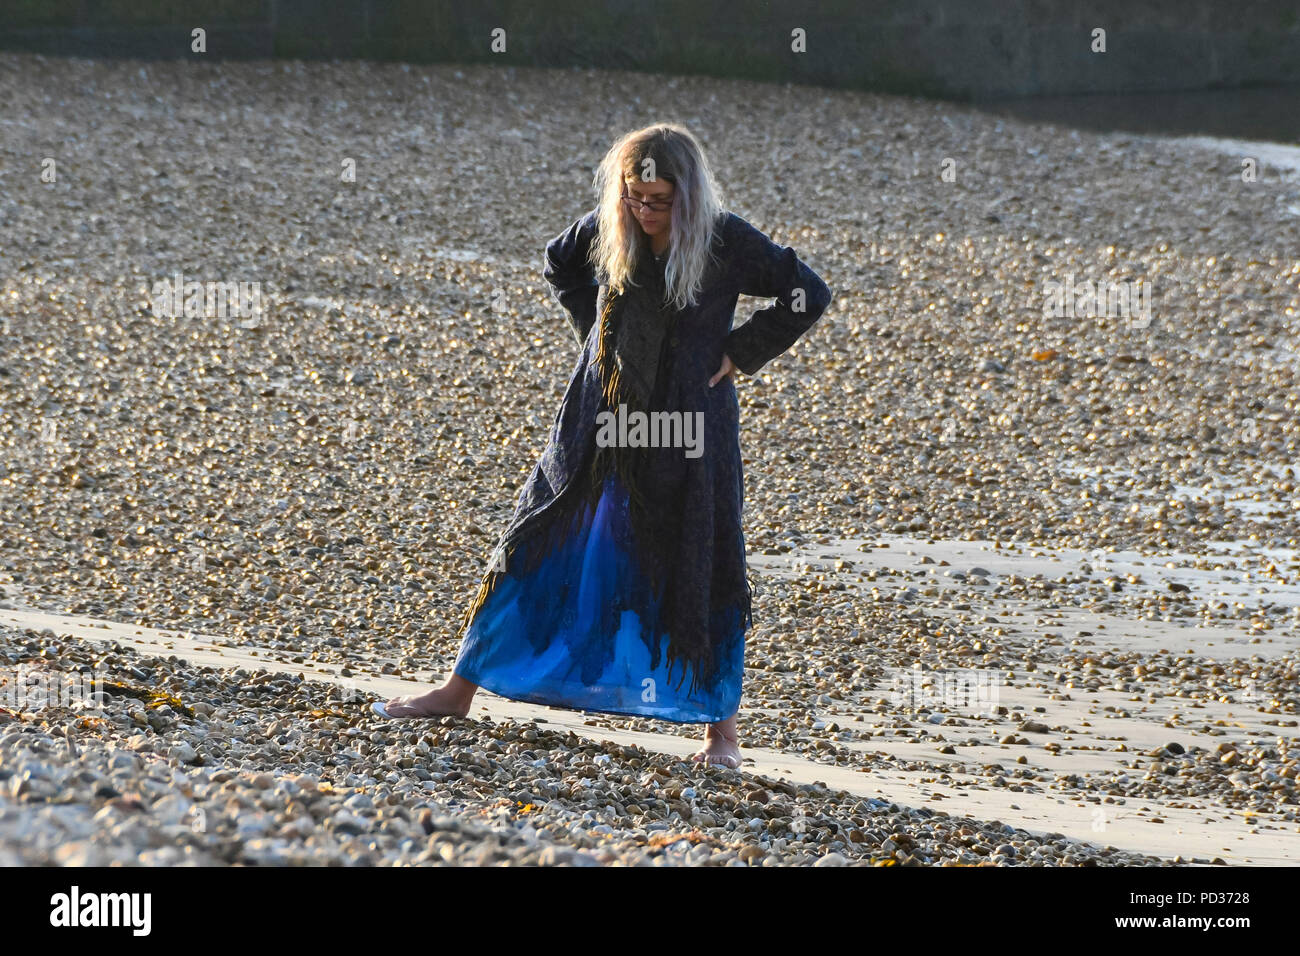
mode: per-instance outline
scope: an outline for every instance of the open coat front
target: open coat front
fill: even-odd
[[[729,376],[710,389],[708,384],[726,353],[739,370],[751,375],[788,348],[817,321],[832,299],[828,286],[788,247],[779,246],[741,217],[728,212],[718,220],[713,239],[717,261],[709,265],[696,305],[678,311],[664,310],[675,319],[663,345],[654,409],[703,415],[702,454],[692,459],[679,448],[648,450],[646,487],[660,496],[654,507],[671,523],[672,551],[662,619],[671,633],[706,635],[704,655],[682,663],[693,688],[707,688],[724,677],[735,682],[738,705],[739,674],[720,675],[720,663],[709,651],[724,630],[750,625],[750,597],[741,524],[743,484],[736,389]],[[543,274],[568,316],[581,351],[543,453],[520,492],[514,516],[503,533],[464,627],[512,564],[511,557],[524,539],[546,538],[549,517],[563,513],[567,499],[581,493],[586,469],[596,446],[597,414],[606,409],[595,360],[598,342],[597,318],[605,303],[606,286],[599,285],[587,256],[597,229],[597,210],[592,209],[547,244]],[[738,294],[776,299],[772,306],[756,311],[747,324],[732,329]],[[673,652],[655,645],[654,657]]]

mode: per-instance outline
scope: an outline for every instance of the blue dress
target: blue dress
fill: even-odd
[[[662,651],[668,639],[661,618],[662,596],[646,593],[644,573],[630,544],[629,497],[616,474],[610,474],[594,509],[582,495],[564,515],[555,518],[566,522],[566,531],[531,573],[517,575],[507,572],[475,616],[466,633],[453,671],[458,675],[506,698],[581,710],[645,716],[686,723],[722,721],[736,713],[740,702],[746,625],[739,613],[717,622],[722,657],[717,677],[691,695],[667,668]],[[629,595],[639,596],[611,622],[607,609],[625,606]],[[524,549],[546,546],[540,535],[521,543]]]
[[[461,627],[462,640],[453,673],[506,698],[566,708],[692,723],[723,721],[738,712],[751,604],[741,520],[743,489],[736,390],[731,377],[707,386],[725,351],[742,372],[752,375],[801,336],[827,307],[832,293],[790,247],[779,246],[735,213],[722,216],[714,235],[717,262],[709,268],[698,303],[675,311],[674,332],[664,339],[652,407],[703,416],[702,456],[650,452],[642,492],[652,503],[653,528],[662,529],[653,547],[635,539],[628,492],[615,471],[598,480],[586,474],[604,401],[594,359],[599,332],[596,322],[606,292],[586,258],[599,226],[594,208],[548,244],[544,274],[569,316],[582,349],[546,447],[521,490],[516,510]],[[739,294],[774,297],[776,302],[733,330],[734,308]],[[679,653],[686,647],[705,650],[699,658]]]

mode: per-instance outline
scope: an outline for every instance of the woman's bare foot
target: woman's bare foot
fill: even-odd
[[[464,717],[468,714],[478,685],[453,674],[443,686],[421,695],[406,695],[393,698],[385,704],[385,708],[393,717],[425,717],[448,716]]]
[[[735,714],[728,720],[709,725],[706,729],[705,745],[691,758],[693,762],[701,762],[716,764],[738,770],[743,762],[738,742],[738,734]]]

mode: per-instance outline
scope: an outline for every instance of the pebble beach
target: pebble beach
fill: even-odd
[[[1239,145],[1071,130],[918,99],[778,84],[626,73],[364,63],[85,61],[0,53],[0,336],[0,864],[1208,866],[1299,861],[1300,433],[1300,150],[1271,147],[1245,182]],[[368,704],[440,683],[457,655],[456,628],[549,429],[579,349],[541,275],[544,243],[592,206],[591,172],[617,134],[659,119],[688,125],[707,150],[726,205],[802,256],[836,293],[829,311],[803,340],[752,378],[739,377],[749,566],[756,595],[738,732],[746,762],[738,771],[686,761],[704,727],[512,704],[481,691],[468,718],[380,721]],[[174,277],[260,285],[258,316],[158,316],[152,290]],[[1048,315],[1043,302],[1065,281],[1141,280],[1153,290],[1150,315]],[[69,686],[89,672],[105,678],[93,706],[32,705],[14,695],[21,676]],[[736,323],[767,303],[741,297]],[[975,682],[992,693],[935,692]]]

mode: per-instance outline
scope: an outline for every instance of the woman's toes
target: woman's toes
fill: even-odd
[[[728,754],[711,754],[701,750],[690,757],[691,762],[717,765],[727,767],[731,769],[739,769],[741,762],[741,758]]]

